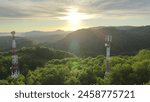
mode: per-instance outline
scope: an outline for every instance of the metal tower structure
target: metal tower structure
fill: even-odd
[[[110,47],[111,49],[112,36],[111,35],[107,35],[105,36],[105,40],[106,54],[106,67],[105,74],[106,76],[109,72],[110,68]]]
[[[16,44],[15,35],[15,31],[13,31],[11,32],[12,36],[12,66],[10,67],[11,71],[11,75],[14,79],[15,78],[19,75],[18,60],[18,57],[16,53]]]

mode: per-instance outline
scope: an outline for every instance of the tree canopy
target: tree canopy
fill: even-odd
[[[43,85],[96,85],[107,85],[105,84],[114,85],[133,85],[137,84],[140,85],[145,84],[149,84],[150,82],[150,50],[141,50],[137,55],[133,56],[112,56],[111,59],[110,67],[111,67],[110,71],[108,75],[105,75],[105,62],[106,64],[105,56],[101,55],[100,55],[96,57],[89,57],[85,58],[77,57],[74,55],[70,53],[47,48],[43,47],[35,47],[33,48],[25,48],[18,51],[20,63],[19,64],[21,67],[21,74],[18,78],[14,79],[9,76],[10,72],[9,68],[11,64],[11,58],[10,53],[1,54],[0,57],[0,84],[4,84],[5,85],[10,84],[14,84]]]

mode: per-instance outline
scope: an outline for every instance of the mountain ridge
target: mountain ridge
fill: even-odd
[[[71,52],[76,54],[80,56],[96,56],[101,54],[104,55],[105,53],[105,47],[104,45],[105,43],[104,38],[105,40],[105,35],[109,34],[112,35],[113,39],[113,41],[111,45],[111,52],[113,55],[120,54],[130,55],[135,54],[140,50],[143,49],[149,49],[150,47],[150,26],[144,26],[132,27],[128,27],[128,29],[119,29],[115,26],[113,27],[100,27],[98,30],[98,26],[96,29],[91,28],[81,29],[74,32],[69,33],[67,36],[60,40],[54,43],[50,44],[50,47]]]

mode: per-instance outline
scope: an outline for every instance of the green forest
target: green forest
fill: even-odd
[[[95,57],[80,57],[68,52],[63,51],[49,48],[36,46],[37,47],[25,47],[18,50],[17,49],[17,53],[19,57],[19,63],[20,73],[21,73],[17,78],[13,78],[9,75],[11,75],[10,65],[11,67],[11,56],[12,52],[6,52],[0,53],[0,84],[3,85],[57,85],[146,85],[150,84],[150,50],[141,50],[135,55],[130,56],[124,55],[117,55],[111,56],[110,71],[108,75],[105,75],[105,66],[106,60],[105,56],[101,55],[99,55]]]
[[[5,85],[16,85],[20,84],[27,85],[145,85],[150,84],[150,26],[124,26],[114,27],[116,26],[109,27],[105,27],[101,26],[99,27],[93,27],[84,29],[80,29],[76,31],[71,32],[67,32],[58,30],[54,32],[46,32],[34,31],[23,33],[24,36],[16,36],[17,54],[18,55],[20,75],[16,78],[11,78],[11,71],[10,67],[12,66],[12,36],[0,36],[0,84]],[[109,74],[105,75],[106,64],[106,60],[105,53],[106,55],[105,41],[105,37],[108,33],[112,36],[111,49],[110,70]]]

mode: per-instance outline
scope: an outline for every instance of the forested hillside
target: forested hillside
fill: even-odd
[[[32,71],[36,69],[37,67],[41,67],[45,65],[45,63],[49,61],[49,60],[56,59],[61,59],[69,57],[73,57],[76,56],[72,54],[67,52],[51,49],[43,47],[40,47],[36,46],[38,47],[24,48],[23,48],[17,51],[17,53],[19,57],[19,64],[20,72],[24,75],[26,76],[29,70],[33,70]],[[11,65],[11,57],[12,53],[10,52],[6,53],[0,53],[0,79],[4,79],[8,77],[11,73],[10,69]]]
[[[111,54],[114,55],[135,55],[139,50],[144,49],[150,49],[150,30],[150,26],[146,26],[136,27],[124,26],[126,27],[97,27],[85,29],[83,29],[73,32],[69,34],[63,39],[55,43],[49,45],[49,46],[54,48],[71,52],[79,56],[87,57],[90,56],[96,57],[98,55],[104,55],[105,53],[105,49],[104,42],[105,44],[104,38],[105,40],[105,35],[109,34],[112,35],[113,39],[111,46]]]
[[[73,54],[61,51],[58,51],[51,49],[41,47],[37,47],[35,48],[31,48],[29,49],[25,48],[18,51],[19,57],[19,61],[20,59],[19,65],[21,69],[21,73],[22,73],[18,78],[14,79],[9,76],[10,75],[10,71],[9,69],[11,61],[10,53],[1,54],[0,57],[0,84],[21,84],[38,85],[36,84],[42,85],[40,84],[47,85],[56,85],[73,84],[90,85],[97,84],[101,85],[108,84],[126,85],[132,84],[130,85],[139,84],[150,84],[150,50],[141,50],[137,55],[133,56],[115,56],[111,57],[111,68],[110,72],[106,77],[105,74],[105,57],[101,55],[98,56],[93,58],[92,57],[84,58],[77,57]],[[67,58],[70,57],[72,58]]]

